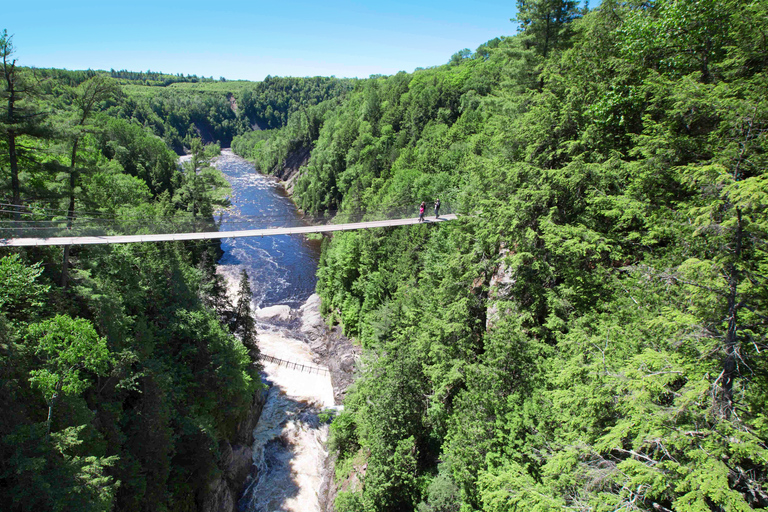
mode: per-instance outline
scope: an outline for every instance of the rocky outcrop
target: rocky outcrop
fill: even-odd
[[[292,195],[295,182],[299,176],[301,168],[306,166],[309,160],[311,153],[311,148],[307,146],[302,146],[290,152],[285,160],[270,170],[270,173],[283,182],[283,185],[289,195]]]
[[[329,368],[334,392],[334,400],[336,404],[341,404],[348,388],[354,380],[354,369],[362,351],[360,346],[354,344],[342,334],[341,330],[338,326],[329,327],[322,316],[321,312],[321,299],[319,295],[313,293],[299,310],[299,331],[310,345],[311,349],[318,357],[318,362]],[[325,463],[323,483],[318,492],[322,511],[334,511],[333,504],[339,491],[349,488],[349,482],[343,482],[340,489],[334,479],[336,455],[330,454]],[[358,467],[351,478],[357,478]],[[337,406],[337,410],[341,410],[344,406]],[[365,469],[360,473],[364,475]]]
[[[289,305],[277,305],[258,309],[254,311],[254,316],[260,320],[267,320],[283,322],[289,322],[292,318],[292,311]]]
[[[325,334],[327,330],[326,324],[320,312],[321,300],[319,295],[315,293],[311,295],[303,305],[299,308],[301,322],[300,331],[304,334],[310,336],[321,336]]]
[[[230,108],[236,115],[238,112],[238,106],[236,100],[236,99],[233,93],[229,92],[228,94],[227,92],[227,100],[228,100],[230,104]]]
[[[334,400],[336,404],[341,404],[348,388],[354,380],[355,365],[361,354],[362,350],[360,346],[354,344],[346,337],[342,333],[338,326],[328,327],[320,312],[321,300],[317,294],[312,294],[300,309],[300,330],[313,351],[318,357],[318,362],[327,367],[330,371],[334,394]]]
[[[230,440],[222,440],[219,445],[220,458],[218,475],[212,480],[202,494],[199,501],[199,511],[204,512],[236,512],[238,499],[242,492],[253,465],[252,446],[254,440],[253,433],[266,400],[266,390],[260,390],[255,394],[249,411],[245,418],[238,424],[234,438]]]
[[[509,300],[512,296],[512,291],[516,281],[513,275],[512,269],[505,263],[504,258],[511,252],[506,246],[502,245],[499,252],[499,258],[500,262],[496,270],[492,275],[489,284],[486,318],[486,329],[490,330],[501,317],[502,312],[499,302]],[[506,306],[502,314],[510,314],[512,313]]]

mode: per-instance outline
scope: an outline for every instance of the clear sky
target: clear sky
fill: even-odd
[[[464,48],[473,49],[494,37],[516,34],[514,0],[412,0],[349,1],[339,0],[254,0],[204,1],[131,0],[71,1],[32,0],[4,2],[0,24],[13,37],[18,65],[75,69],[120,69],[190,74],[216,78],[261,80],[266,76],[308,76],[367,77],[372,74],[390,74],[443,64],[455,53]]]

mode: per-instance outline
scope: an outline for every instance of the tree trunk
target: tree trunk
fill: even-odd
[[[736,207],[737,219],[735,241],[734,262],[729,265],[728,286],[728,326],[725,338],[725,359],[723,363],[723,377],[722,381],[723,403],[722,414],[727,420],[730,416],[733,408],[733,385],[738,373],[738,365],[737,360],[739,356],[738,352],[737,321],[739,307],[737,291],[739,280],[739,272],[737,265],[741,257],[742,243],[742,218],[740,209]]]
[[[9,131],[8,137],[9,155],[11,174],[12,201],[14,213],[13,214],[14,220],[21,220],[21,210],[20,185],[18,173],[18,158],[16,148],[16,135],[14,131]]]
[[[76,138],[74,142],[71,157],[70,180],[69,203],[67,213],[67,229],[71,231],[75,213],[75,208],[76,164],[76,158],[78,149],[79,139]],[[70,251],[70,245],[64,246],[62,263],[61,280],[60,284],[62,288],[66,288],[68,279],[68,271]]]
[[[62,387],[62,383],[60,381],[57,386],[57,389],[50,401],[48,415],[46,425],[47,423],[47,433],[49,436],[51,431],[52,417],[52,412],[55,405],[57,401]]]

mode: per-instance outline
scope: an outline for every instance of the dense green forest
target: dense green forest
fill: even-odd
[[[257,130],[269,130],[285,126],[291,113],[304,111],[321,102],[344,95],[353,86],[350,80],[321,77],[299,78],[266,77],[263,82],[177,82],[165,87],[129,84],[123,88],[125,98],[116,109],[115,116],[137,121],[159,135],[174,149],[180,153],[188,146],[187,139],[196,137],[228,147],[235,136]]]
[[[0,508],[5,511],[196,510],[210,481],[222,471],[219,464],[225,441],[232,440],[261,386],[247,279],[242,284],[236,305],[230,303],[214,265],[221,252],[216,243],[169,243],[161,244],[0,249],[0,473]],[[4,228],[29,222],[101,223],[102,229],[136,233],[150,231],[154,222],[186,223],[200,229],[213,229],[212,209],[226,203],[227,182],[209,164],[219,147],[188,139],[193,158],[180,171],[174,151],[146,127],[116,115],[127,100],[119,85],[109,75],[89,72],[43,72],[18,66],[11,36],[0,34],[2,101],[0,113],[1,223]]]
[[[187,222],[212,230],[211,217],[225,186],[208,163],[220,140],[270,172],[294,151],[311,149],[311,156],[296,183],[294,200],[307,212],[362,216],[438,198],[463,215],[457,222],[336,234],[325,241],[317,277],[324,313],[366,348],[356,381],[331,429],[338,487],[337,511],[454,511],[561,510],[733,511],[768,508],[768,342],[768,4],[757,0],[605,0],[591,12],[568,0],[518,1],[519,34],[456,53],[445,66],[361,80],[271,78],[257,85],[146,73],[40,70],[16,67],[11,38],[3,35],[0,176],[4,220],[97,217]],[[215,273],[216,244],[170,244],[0,250],[0,501],[10,510],[194,510],[201,490],[220,471],[221,441],[231,438],[258,385],[255,348],[244,286],[238,305],[228,304]],[[177,170],[174,150],[194,153],[186,172]]]
[[[461,222],[338,234],[326,242],[318,274],[324,312],[367,349],[358,377],[332,427],[340,511],[435,511],[580,510],[731,511],[768,508],[768,368],[766,336],[768,306],[768,3],[748,0],[605,1],[588,13],[569,0],[518,1],[520,34],[459,52],[445,66],[360,81],[338,107],[312,111],[311,122],[294,121],[277,133],[235,139],[237,150],[269,166],[278,160],[269,155],[300,140],[314,149],[295,189],[295,201],[307,211],[371,212],[388,207],[444,199],[464,214]]]
[[[327,100],[342,97],[353,88],[356,80],[321,77],[308,77],[300,78],[267,76],[262,82],[214,80],[195,76],[171,75],[157,72],[101,71],[73,71],[57,69],[32,69],[28,71],[39,85],[49,93],[59,87],[74,87],[96,76],[113,78],[113,83],[120,86],[119,96],[107,109],[108,115],[138,123],[160,137],[179,155],[189,151],[190,139],[200,138],[206,143],[215,143],[227,148],[235,136],[262,130],[270,131],[285,126],[291,114],[304,112]]]

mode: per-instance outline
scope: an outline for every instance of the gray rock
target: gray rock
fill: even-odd
[[[277,305],[255,310],[254,315],[257,319],[266,320],[275,320],[283,322],[289,322],[291,319],[291,310],[290,306],[284,305]]]

